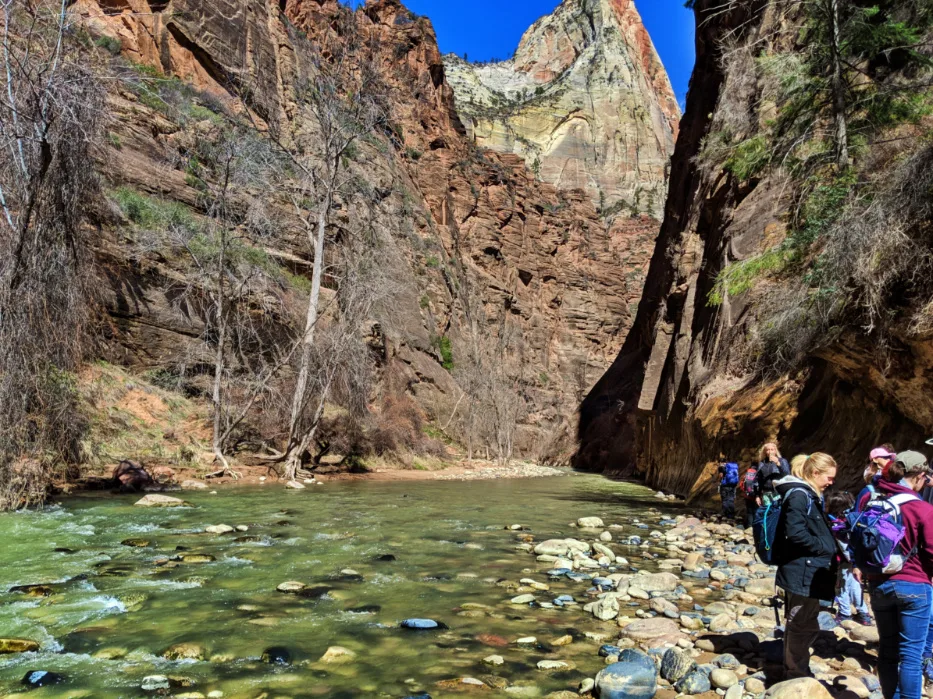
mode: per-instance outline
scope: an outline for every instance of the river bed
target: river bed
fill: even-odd
[[[436,683],[461,676],[500,676],[512,686],[528,686],[527,696],[576,687],[582,678],[594,676],[605,662],[596,653],[600,643],[582,635],[594,620],[582,610],[581,585],[547,580],[548,565],[515,550],[524,533],[505,528],[519,523],[539,541],[564,534],[577,517],[596,515],[616,525],[617,539],[642,531],[632,520],[651,522],[679,511],[676,504],[657,501],[646,488],[580,475],[564,477],[498,481],[397,483],[377,482],[337,483],[290,492],[275,485],[183,493],[192,508],[160,509],[133,507],[139,496],[86,496],[69,499],[45,511],[0,515],[0,636],[38,640],[41,652],[0,656],[0,693],[22,691],[21,680],[29,670],[46,670],[64,675],[64,683],[29,691],[30,697],[144,697],[155,693],[142,689],[146,676],[168,676],[172,688],[158,693],[176,696],[277,697],[402,697],[428,691],[435,699],[459,694]],[[581,604],[549,609],[509,604],[515,593],[497,583],[525,578],[551,584],[541,598],[575,595]],[[398,628],[409,617],[435,618],[450,630],[415,632]],[[165,650],[182,643],[194,644],[203,660],[167,660]],[[552,658],[568,660],[574,669],[555,673],[541,672],[537,661]],[[285,594],[275,589],[284,580],[307,584],[303,595]],[[221,535],[205,533],[205,527],[222,523],[249,528]],[[48,584],[47,596],[33,597],[10,587]],[[335,663],[320,661],[332,645],[351,651]],[[261,659],[269,648],[284,649],[288,664]],[[214,560],[198,563],[170,559],[201,554]],[[503,656],[504,664],[492,667],[482,661],[491,654]],[[557,647],[549,641],[571,635],[575,642]],[[536,636],[535,644],[516,645],[517,638]],[[624,555],[634,547],[612,544]]]

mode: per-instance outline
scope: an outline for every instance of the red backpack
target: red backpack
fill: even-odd
[[[751,467],[746,472],[742,483],[741,490],[745,498],[750,499],[756,497],[756,488],[757,468]]]

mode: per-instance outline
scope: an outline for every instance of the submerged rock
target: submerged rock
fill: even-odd
[[[225,524],[219,524],[206,527],[205,532],[215,534],[224,534],[229,533],[235,531],[233,527]]]
[[[294,489],[299,490],[304,489],[307,487],[299,481],[291,480],[285,484],[286,489]]]
[[[143,678],[141,688],[145,691],[156,691],[170,688],[170,683],[168,677],[163,675],[151,675]]]
[[[53,592],[52,587],[48,585],[36,584],[29,584],[27,585],[19,585],[9,588],[9,592],[14,593],[21,593],[31,597],[45,597],[50,596]]]
[[[40,646],[38,642],[29,639],[15,638],[0,638],[0,654],[4,654],[28,652],[35,652],[40,650]]]
[[[151,544],[150,540],[143,538],[129,538],[121,541],[121,545],[131,547],[138,548],[142,548],[150,546]]]
[[[298,593],[306,588],[306,584],[296,581],[286,581],[278,585],[276,589],[277,591],[285,593]]]
[[[204,660],[206,653],[203,647],[195,643],[188,642],[173,645],[166,649],[161,655],[168,660]]]
[[[352,662],[356,657],[356,653],[350,649],[340,646],[330,646],[320,659],[320,662],[334,664],[343,664]]]
[[[27,672],[21,681],[21,684],[31,687],[42,687],[61,683],[65,681],[65,677],[60,674],[43,670],[32,670]]]

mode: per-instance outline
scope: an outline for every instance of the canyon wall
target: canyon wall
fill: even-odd
[[[515,445],[518,455],[553,461],[566,461],[572,448],[576,405],[618,353],[634,316],[658,222],[646,216],[619,216],[608,226],[587,194],[538,181],[520,156],[477,149],[461,124],[431,24],[392,0],[376,0],[353,14],[353,23],[373,41],[383,81],[388,87],[389,131],[370,140],[354,169],[376,195],[368,213],[393,241],[391,263],[399,287],[390,303],[392,315],[374,319],[370,332],[378,345],[378,395],[395,391],[414,399],[426,418],[453,435],[463,413],[463,368],[476,335],[493,347],[510,330],[508,389],[520,397]],[[210,107],[252,117],[260,130],[275,129],[298,117],[299,86],[314,66],[303,46],[333,29],[351,11],[334,0],[222,0],[78,0],[73,8],[97,43],[116,49],[114,61],[124,79],[114,81],[109,98],[112,121],[100,164],[109,191],[130,191],[199,213],[199,192],[177,157],[180,146],[211,125]],[[167,256],[154,249],[141,253],[129,244],[127,213],[114,205],[100,216],[98,256],[108,282],[109,337],[105,357],[140,371],[211,365],[204,319],[177,301],[177,288],[190,283]],[[627,171],[625,187],[660,187],[667,144],[676,125],[676,108],[666,78],[642,29],[633,31],[638,69],[628,67],[640,90],[627,96],[625,109],[639,114],[628,135],[617,142],[642,164]],[[135,91],[133,73],[188,84],[195,92],[184,125]],[[264,251],[296,277],[309,277],[312,260],[301,240],[283,226],[260,244]],[[286,289],[291,313],[300,316],[305,302],[295,289]],[[351,207],[342,213],[335,234],[359,212]],[[651,86],[661,92],[661,98],[637,104]],[[641,162],[640,143],[657,140]],[[614,11],[625,12],[625,5],[614,1]],[[523,51],[536,51],[526,40]]]
[[[641,474],[654,486],[686,495],[709,495],[718,484],[714,471],[722,458],[752,463],[764,441],[778,440],[785,457],[820,450],[833,454],[841,465],[839,480],[844,487],[856,487],[870,448],[889,441],[899,449],[924,449],[923,440],[933,434],[933,387],[929,371],[932,347],[929,333],[909,325],[906,309],[923,305],[903,282],[884,300],[891,322],[885,335],[853,314],[836,318],[826,332],[805,347],[808,325],[785,326],[782,342],[765,340],[780,307],[785,316],[795,310],[786,289],[808,284],[830,244],[818,240],[803,266],[778,273],[759,272],[739,293],[722,295],[717,286],[723,271],[768,252],[787,250],[790,222],[799,203],[790,171],[776,166],[742,178],[733,166],[709,165],[705,147],[727,132],[743,143],[764,133],[777,114],[765,80],[755,71],[769,55],[793,55],[800,18],[790,4],[763,1],[736,3],[725,9],[713,0],[696,1],[697,62],[671,168],[672,175],[662,225],[635,322],[617,359],[582,403],[576,466],[613,474]],[[893,176],[894,168],[916,156],[922,147],[910,139],[881,137],[857,163],[860,177],[870,185]],[[793,366],[773,371],[796,333],[806,349]],[[820,297],[811,289],[796,302],[799,307],[816,307]],[[903,127],[900,136],[920,133],[913,127]]]
[[[584,189],[603,212],[645,213],[659,219],[663,210],[669,162],[681,114],[668,78],[632,0],[565,0],[553,13],[538,20],[524,35],[512,59],[486,64],[470,63],[452,54],[444,56],[449,82],[455,94],[457,110],[469,136],[480,146],[520,155],[541,180],[563,189]]]

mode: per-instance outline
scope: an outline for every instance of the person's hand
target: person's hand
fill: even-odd
[[[852,569],[853,576],[860,585],[863,581],[863,575],[861,570],[857,568]]]
[[[775,464],[779,464],[779,460],[778,457],[774,454],[773,454],[769,456],[769,461],[770,461]]]
[[[756,505],[760,507],[762,504],[762,500],[760,496],[755,498]]]

